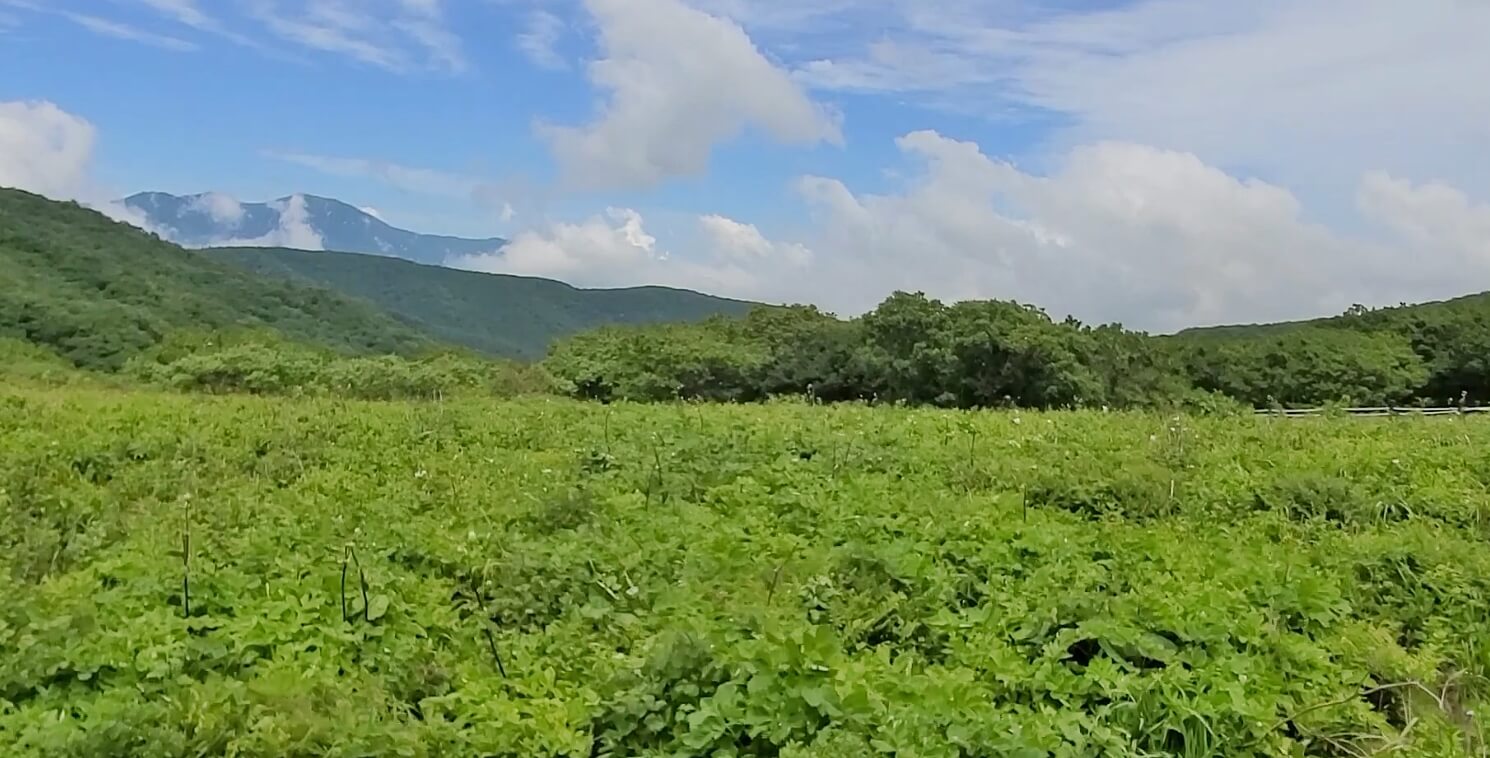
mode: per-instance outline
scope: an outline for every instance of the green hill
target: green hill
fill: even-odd
[[[1197,355],[1208,356],[1213,364],[1223,366],[1247,362],[1238,358],[1238,351],[1257,350],[1276,353],[1274,358],[1263,360],[1274,370],[1289,374],[1291,366],[1318,363],[1316,355],[1307,355],[1302,346],[1320,347],[1346,339],[1370,337],[1381,347],[1383,339],[1393,339],[1410,348],[1421,359],[1428,377],[1412,395],[1432,403],[1452,403],[1461,398],[1478,403],[1490,402],[1490,292],[1441,301],[1373,309],[1356,307],[1339,316],[1296,322],[1215,327],[1183,331],[1171,338]]]
[[[528,359],[542,358],[554,340],[603,325],[698,321],[713,315],[743,315],[757,304],[672,288],[582,289],[547,279],[462,271],[372,255],[258,248],[236,249],[204,250],[207,255],[259,274],[312,283],[373,302],[386,311],[442,339],[497,356]]]
[[[1175,337],[1191,339],[1233,339],[1275,335],[1315,327],[1345,328],[1359,330],[1372,330],[1398,327],[1409,322],[1442,320],[1483,315],[1490,315],[1490,291],[1444,300],[1377,308],[1356,307],[1341,315],[1301,320],[1258,324],[1236,324],[1189,328],[1176,333]]]
[[[73,203],[58,202],[18,190],[0,188],[0,337],[18,338],[50,348],[80,366],[109,369],[119,367],[128,357],[163,340],[170,333],[187,329],[270,328],[293,340],[351,352],[409,352],[433,343],[426,335],[367,304],[324,289],[262,277],[184,249]]]

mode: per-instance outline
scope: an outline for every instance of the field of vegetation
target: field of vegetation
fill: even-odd
[[[1479,710],[1490,695],[1490,427],[1470,419],[1304,420],[1146,413],[962,411],[779,402],[756,405],[604,405],[557,399],[370,402],[340,398],[189,395],[79,384],[60,389],[40,358],[29,380],[0,384],[0,753],[9,756],[363,755],[612,756],[1318,756],[1483,754]]]

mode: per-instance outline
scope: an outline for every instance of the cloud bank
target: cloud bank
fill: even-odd
[[[1361,222],[1381,234],[1347,234],[1312,221],[1298,197],[1282,186],[1229,174],[1189,153],[1124,142],[1100,142],[1073,148],[1048,175],[1031,173],[989,156],[975,143],[952,139],[933,131],[917,131],[898,139],[907,178],[892,193],[861,193],[835,177],[803,176],[795,189],[814,222],[790,240],[772,240],[754,226],[713,214],[696,218],[697,229],[669,244],[650,234],[640,211],[615,209],[576,223],[557,223],[516,236],[502,254],[452,261],[462,268],[553,277],[588,286],[663,284],[777,302],[813,302],[846,315],[867,311],[893,290],[921,290],[945,299],[999,298],[1034,303],[1053,313],[1162,331],[1203,324],[1302,318],[1336,313],[1357,302],[1374,305],[1456,296],[1490,278],[1490,207],[1442,183],[1416,184],[1378,172],[1360,178],[1357,201]]]

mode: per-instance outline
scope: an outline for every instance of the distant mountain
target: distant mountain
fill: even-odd
[[[353,252],[395,257],[422,263],[439,264],[452,257],[495,252],[506,243],[500,238],[473,239],[416,233],[389,225],[371,213],[337,200],[299,194],[264,203],[241,203],[228,196],[215,193],[181,196],[146,191],[123,199],[124,205],[144,215],[150,225],[170,240],[187,247],[286,247]]]
[[[691,291],[659,287],[589,290],[546,279],[469,272],[364,255],[262,248],[246,249],[221,248],[201,251],[206,255],[262,275],[278,276],[305,283],[311,283],[371,301],[387,312],[442,339],[493,355],[524,359],[542,358],[553,340],[603,325],[695,321],[715,315],[742,315],[759,304],[710,296]]]
[[[111,369],[177,331],[245,327],[275,330],[291,340],[353,352],[412,353],[436,344],[432,338],[363,302],[321,288],[259,276],[208,258],[73,203],[58,202],[18,190],[0,189],[0,338],[16,338],[47,347],[84,367]]]

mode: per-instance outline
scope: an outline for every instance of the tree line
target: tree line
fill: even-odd
[[[607,327],[562,340],[543,364],[568,394],[595,400],[659,401],[677,399],[748,402],[786,395],[805,395],[824,402],[865,401],[965,408],[1012,407],[1203,407],[1227,404],[1294,407],[1342,402],[1365,405],[1424,405],[1490,401],[1490,299],[1473,298],[1451,303],[1373,310],[1357,308],[1338,318],[1312,322],[1155,336],[1113,325],[1091,326],[1069,318],[1058,322],[1036,307],[1003,301],[969,301],[947,304],[918,293],[899,292],[862,317],[843,320],[809,306],[759,308],[742,318],[719,317],[692,324]]]

